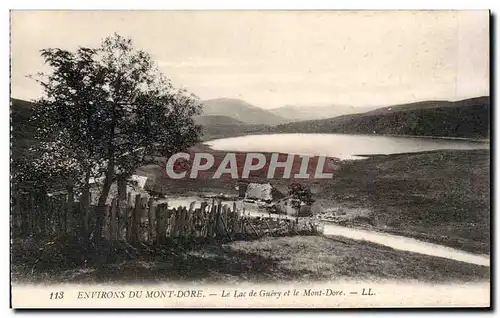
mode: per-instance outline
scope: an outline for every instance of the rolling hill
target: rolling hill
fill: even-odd
[[[475,138],[489,138],[490,100],[487,96],[457,101],[427,101],[401,105],[397,105],[381,108],[360,114],[345,115],[326,119],[297,122],[279,125],[271,128],[273,133],[333,133],[366,134],[413,135],[423,136]]]
[[[37,106],[31,102],[19,99],[11,98],[11,120],[12,130],[11,137],[12,147],[11,145],[12,156],[16,158],[23,155],[23,151],[37,142],[34,138],[35,130],[35,124],[28,122],[33,113],[33,108]],[[203,115],[195,118],[196,123],[203,126],[203,140],[208,140],[212,139],[236,136],[247,134],[258,133],[266,130],[268,126],[261,124],[247,124],[241,121],[231,117],[223,115]]]
[[[248,124],[228,116],[210,115],[203,115],[205,116],[200,116],[195,119],[196,124],[203,125],[202,130],[203,134],[202,138],[204,141],[214,139],[231,137],[255,133],[259,133],[266,130],[270,126],[259,124]]]
[[[202,101],[203,107],[203,115],[229,116],[246,124],[259,124],[272,125],[282,123],[286,120],[280,116],[276,115],[269,111],[252,105],[242,100],[236,99],[220,98],[218,99],[214,99]]]
[[[329,118],[350,114],[361,113],[365,112],[374,108],[375,107],[358,107],[342,105],[314,106],[306,106],[289,105],[281,107],[268,110],[281,117],[285,118],[286,122],[291,122],[309,120]]]
[[[10,110],[11,110],[11,151],[13,157],[20,156],[24,150],[36,143],[34,136],[36,128],[29,120],[33,113],[33,108],[35,104],[31,102],[12,98]]]
[[[195,118],[195,123],[204,126],[239,126],[244,125],[246,124],[238,120],[228,116],[216,115],[205,115],[203,116],[199,116]]]
[[[392,112],[407,111],[412,110],[427,109],[449,107],[453,107],[462,106],[460,107],[474,106],[480,104],[489,104],[489,96],[483,96],[457,101],[450,101],[440,100],[424,101],[412,103],[402,104],[379,108],[373,110],[366,113],[375,114],[387,114]]]

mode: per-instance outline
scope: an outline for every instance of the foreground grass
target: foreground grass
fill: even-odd
[[[388,279],[411,280],[426,282],[462,282],[482,280],[489,281],[489,268],[445,259],[399,251],[373,244],[334,237],[312,236],[295,236],[291,237],[270,237],[252,241],[239,241],[220,244],[207,242],[190,246],[172,244],[158,248],[150,246],[128,246],[106,244],[97,249],[91,247],[85,248],[75,242],[49,242],[33,238],[14,241],[12,257],[12,277],[14,282],[103,283],[157,283],[170,281],[209,282],[235,283],[246,282],[318,281],[352,279],[358,280],[379,281]]]

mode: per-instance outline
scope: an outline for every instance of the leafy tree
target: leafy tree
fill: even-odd
[[[296,209],[300,209],[301,205],[302,202],[306,204],[307,205],[311,205],[313,204],[315,200],[313,198],[310,188],[298,183],[293,183],[288,186],[288,195],[293,199],[291,205]]]
[[[201,133],[201,127],[195,124],[193,117],[201,112],[201,106],[197,97],[184,90],[175,89],[167,78],[159,71],[151,56],[145,52],[134,48],[132,40],[115,34],[105,39],[98,48],[80,47],[74,52],[58,48],[42,49],[41,55],[52,69],[51,74],[37,73],[36,80],[42,85],[45,95],[37,101],[35,119],[39,124],[36,137],[44,142],[41,144],[56,143],[61,147],[52,150],[58,155],[47,156],[43,166],[55,171],[63,167],[69,168],[64,172],[73,175],[75,170],[81,174],[73,182],[88,190],[90,178],[103,178],[103,184],[98,200],[97,229],[96,236],[100,237],[105,207],[111,185],[118,180],[126,179],[140,166],[156,162],[157,156],[168,156],[184,150],[198,141]]]

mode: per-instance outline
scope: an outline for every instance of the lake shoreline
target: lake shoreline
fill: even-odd
[[[285,134],[256,134],[210,140],[201,142],[200,145],[211,151],[242,152],[278,153],[311,156],[322,156],[344,160],[362,160],[369,156],[381,156],[408,153],[417,153],[452,149],[456,150],[479,149],[490,149],[490,141],[482,139],[456,138],[452,137],[424,136],[348,134],[298,133],[287,133]]]
[[[440,136],[414,135],[407,135],[385,134],[373,134],[351,133],[310,133],[306,132],[302,133],[278,133],[263,131],[261,132],[253,132],[249,133],[233,134],[217,136],[211,136],[206,139],[202,139],[201,143],[204,143],[220,139],[232,138],[236,138],[248,136],[273,135],[289,135],[293,134],[298,135],[329,135],[327,134],[336,135],[344,135],[351,136],[353,135],[366,136],[397,137],[404,138],[412,138],[435,139],[442,140],[459,141],[463,141],[483,143],[489,143],[491,142],[490,138],[476,138],[462,137]]]

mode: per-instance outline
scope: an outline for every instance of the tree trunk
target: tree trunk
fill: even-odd
[[[100,196],[98,200],[98,204],[96,208],[96,224],[95,239],[98,243],[102,237],[102,232],[104,223],[104,219],[106,212],[106,203],[109,193],[115,174],[115,154],[114,143],[116,123],[117,118],[116,117],[115,109],[113,109],[113,114],[112,123],[110,127],[108,143],[107,156],[107,166],[105,179],[103,187]]]
[[[90,189],[90,169],[86,173],[84,186],[82,188],[82,193],[80,201],[81,213],[81,218],[79,228],[80,226],[80,232],[86,241],[89,237],[90,233],[89,224],[89,214],[91,202]]]
[[[67,202],[66,215],[65,214],[66,220],[65,219],[66,226],[66,234],[70,234],[74,232],[73,222],[74,216],[73,205],[74,207],[74,188],[72,184],[68,184],[66,188],[68,193],[68,198]]]
[[[117,233],[118,239],[124,239],[125,230],[127,222],[126,223],[127,213],[127,181],[125,177],[119,176],[117,180],[118,204],[118,210],[117,214],[118,220],[118,228]]]
[[[102,232],[104,224],[104,219],[106,212],[106,203],[113,180],[114,174],[114,161],[112,157],[108,162],[108,165],[105,180],[100,196],[98,200],[98,204],[96,208],[96,223],[95,236],[95,240],[98,241],[102,238]]]

